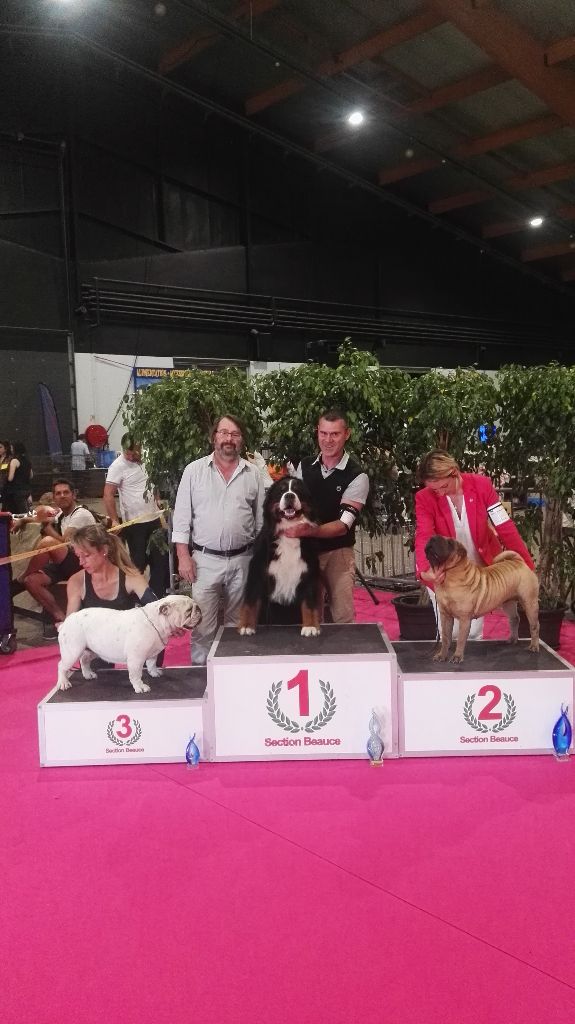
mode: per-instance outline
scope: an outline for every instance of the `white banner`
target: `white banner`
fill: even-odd
[[[192,701],[179,701],[176,706],[162,703],[112,703],[108,705],[87,703],[39,705],[40,756],[41,764],[51,766],[60,764],[121,763],[185,760],[186,746],[195,731],[195,741],[203,757],[202,700]]]
[[[248,659],[230,665],[211,661],[212,683],[208,685],[210,710],[215,730],[211,757],[227,759],[269,759],[353,757],[367,757],[366,747],[372,710],[376,712],[386,756],[394,755],[395,663],[392,659],[351,661],[333,660],[323,662],[316,658],[306,663],[279,659],[277,663]]]
[[[399,700],[403,702],[403,740],[401,751],[405,753],[501,754],[516,751],[547,751],[552,749],[552,730],[561,712],[561,704],[573,705],[573,676],[546,676],[542,673],[526,678],[493,678],[488,681],[482,676],[447,679],[433,676],[424,679],[400,678]]]

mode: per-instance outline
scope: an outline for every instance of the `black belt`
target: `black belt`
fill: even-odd
[[[194,550],[211,555],[225,557],[231,557],[245,553],[252,547],[251,543],[245,545],[239,548],[222,551],[206,547],[193,542],[192,546]]]

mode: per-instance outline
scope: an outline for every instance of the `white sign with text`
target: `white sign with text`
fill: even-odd
[[[396,756],[395,709],[395,660],[390,658],[357,660],[311,660],[279,659],[275,662],[259,659],[244,659],[235,663],[211,662],[212,681],[208,685],[213,734],[211,738],[211,759],[294,759],[348,757],[367,757],[366,744],[369,738],[369,722],[375,709],[384,746],[384,756]]]
[[[566,673],[562,676],[549,676],[542,673],[529,677],[456,677],[400,678],[399,695],[402,724],[400,731],[401,754],[449,753],[496,754],[516,752],[549,752],[552,748],[552,730],[561,712],[561,703],[573,706],[573,677]]]
[[[195,733],[195,741],[203,757],[203,741],[202,700],[172,703],[166,701],[114,703],[40,704],[39,711],[40,763],[44,766],[117,763],[185,761],[186,747],[191,736]]]

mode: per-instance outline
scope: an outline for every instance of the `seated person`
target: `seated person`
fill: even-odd
[[[115,534],[107,532],[101,524],[80,528],[74,538],[74,552],[80,568],[67,582],[67,606],[66,617],[79,609],[98,607],[120,610],[132,609],[136,604],[145,604],[157,600],[146,579],[131,562],[126,549]]]
[[[57,635],[55,623],[63,621],[64,615],[63,607],[58,602],[51,589],[55,584],[66,581],[81,568],[71,545],[75,532],[81,527],[95,524],[96,520],[91,511],[84,506],[77,503],[75,489],[69,480],[61,478],[53,482],[52,503],[59,511],[55,517],[45,522],[41,530],[42,538],[36,546],[37,554],[32,557],[21,580],[24,587],[45,611],[44,636],[48,639],[54,639]],[[69,541],[64,547],[62,541]]]

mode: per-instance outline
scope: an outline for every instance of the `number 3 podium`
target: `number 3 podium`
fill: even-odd
[[[187,744],[193,733],[203,760],[227,761],[365,758],[373,713],[384,748],[383,757],[552,753],[552,730],[563,704],[573,708],[574,668],[544,645],[537,656],[527,651],[527,641],[511,646],[502,641],[470,641],[462,666],[432,662],[434,644],[426,642],[390,642],[378,624],[351,625],[325,625],[317,638],[301,638],[299,626],[262,626],[253,637],[242,637],[233,629],[222,627],[213,645],[206,669],[185,667],[166,669],[162,679],[150,679],[150,693],[135,694],[123,669],[100,672],[97,681],[84,681],[79,672],[74,674],[72,690],[51,692],[39,705],[40,763],[45,766],[170,761],[183,761]]]

